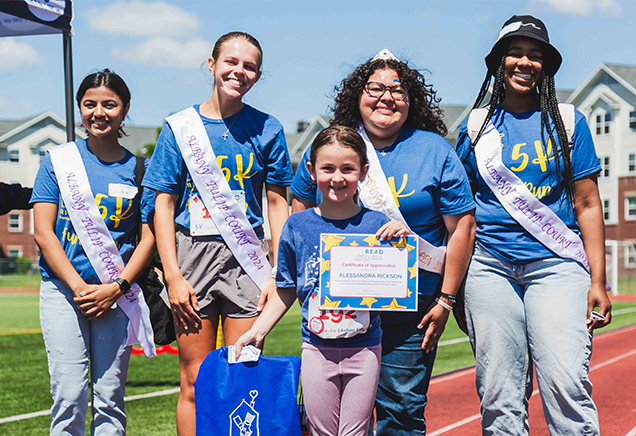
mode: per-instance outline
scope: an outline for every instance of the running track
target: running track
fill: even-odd
[[[636,436],[636,325],[594,336],[590,376],[593,386],[593,397],[598,408],[602,436]],[[454,373],[434,378],[429,389],[429,403],[426,409],[428,436],[460,436],[481,434],[479,410],[479,402],[474,381],[474,367]],[[540,399],[537,391],[535,379],[535,391],[529,403],[530,434],[534,436],[550,436],[545,423]]]

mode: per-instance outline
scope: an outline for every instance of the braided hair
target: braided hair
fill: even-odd
[[[542,79],[536,88],[540,102],[541,114],[541,137],[545,156],[548,157],[548,143],[553,145],[553,151],[557,181],[563,181],[567,196],[568,203],[572,206],[575,193],[574,179],[569,142],[563,121],[559,110],[555,86],[554,73],[545,73],[548,69],[544,66]],[[494,82],[490,100],[488,104],[488,112],[484,122],[470,148],[464,160],[474,151],[475,146],[481,137],[488,123],[492,117],[496,106],[504,101],[505,97],[504,74],[505,60],[507,55],[504,51],[494,76]],[[489,70],[481,87],[473,108],[479,108],[483,102],[489,89],[491,80],[493,76]],[[556,146],[554,130],[556,131],[559,147]],[[563,169],[560,163],[559,156],[563,157]],[[548,134],[548,141],[546,141],[545,134],[546,130]],[[553,121],[554,129],[550,123],[550,117]],[[550,60],[545,58],[544,62]]]
[[[441,99],[437,97],[432,85],[426,83],[423,75],[416,69],[409,67],[407,63],[392,59],[372,59],[358,67],[335,88],[335,105],[332,109],[334,117],[330,125],[338,125],[356,128],[361,121],[359,106],[359,99],[366,85],[369,78],[375,71],[385,69],[392,69],[396,71],[400,79],[401,84],[407,89],[409,101],[409,112],[403,128],[411,128],[433,132],[445,137],[447,129],[443,119],[443,113],[439,106]]]

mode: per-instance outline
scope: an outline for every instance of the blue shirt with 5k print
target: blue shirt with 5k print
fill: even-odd
[[[263,225],[262,196],[264,183],[289,187],[294,176],[282,126],[275,118],[248,105],[244,105],[240,111],[222,121],[201,117],[218,162],[232,190],[244,190],[247,207],[247,216],[258,237],[263,237]],[[177,195],[177,205],[175,213],[175,222],[181,227],[190,230],[189,200],[197,190],[188,171],[170,125],[166,123],[159,136],[156,147],[143,181],[143,186],[159,191]],[[226,140],[223,136],[229,128],[229,132]],[[193,107],[199,112],[199,104]]]
[[[541,135],[541,112],[539,107],[520,113],[507,112],[498,105],[491,120],[501,136],[503,162],[528,188],[533,195],[552,210],[570,228],[578,233],[578,225],[571,207],[567,201],[563,183],[557,181],[555,170],[555,149],[550,143],[544,151]],[[478,187],[475,198],[477,203],[476,215],[477,225],[476,237],[478,242],[494,255],[503,260],[515,263],[521,263],[553,257],[555,255],[522,228],[506,211],[489,188],[477,170],[474,152],[463,162],[472,183],[476,183]],[[571,156],[574,178],[575,180],[600,171],[601,167],[597,158],[591,134],[585,118],[580,112],[575,111],[575,128]],[[470,147],[466,118],[461,125],[457,145],[458,154],[463,161]],[[560,168],[563,169],[562,157],[560,157]],[[544,133],[547,142],[548,133]]]

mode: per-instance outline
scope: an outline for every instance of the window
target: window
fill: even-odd
[[[635,173],[636,171],[636,154],[632,153],[631,152],[628,156],[628,173]]]
[[[636,111],[630,111],[629,114],[629,129],[634,132],[636,132]]]
[[[46,150],[45,150],[41,148],[39,150],[39,162],[41,163],[46,154]]]
[[[605,113],[596,115],[595,119],[596,123],[596,135],[601,136],[606,136],[610,134],[610,124],[612,120],[612,116],[610,112]]]
[[[604,199],[603,202],[603,216],[605,221],[609,221],[611,217],[610,210],[610,200],[608,199]]]
[[[624,246],[624,264],[625,268],[632,269],[636,267],[636,250],[633,244],[629,243],[626,243],[628,244]]]
[[[11,149],[13,150],[9,150],[9,160],[10,162],[19,163],[20,158],[19,155],[19,149]]]
[[[13,258],[23,257],[22,256],[22,249],[21,247],[17,248],[11,247],[9,248],[8,249],[8,257]]]
[[[601,160],[601,164],[602,168],[599,177],[601,179],[606,179],[610,177],[610,156],[604,156],[599,160]]]
[[[625,198],[625,219],[628,220],[636,220],[636,197],[630,196]]]
[[[22,214],[20,213],[10,213],[8,216],[8,231],[11,232],[21,232],[23,228],[23,221]]]

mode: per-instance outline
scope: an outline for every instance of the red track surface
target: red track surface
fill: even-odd
[[[590,378],[594,386],[593,397],[598,408],[602,436],[617,436],[636,435],[636,325],[596,336],[593,341]],[[433,379],[429,390],[429,403],[426,410],[428,436],[460,436],[481,434],[479,411],[479,402],[474,383],[474,368]],[[531,436],[549,436],[544,419],[541,402],[536,390],[529,403],[530,431]]]

